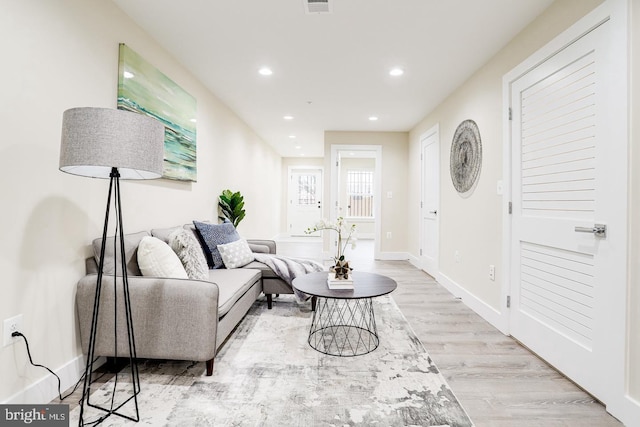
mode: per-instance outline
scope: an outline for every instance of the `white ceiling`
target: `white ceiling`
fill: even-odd
[[[324,130],[375,131],[408,131],[554,1],[552,0],[332,0],[333,13],[308,15],[301,0],[112,0],[143,28],[284,157],[323,157]],[[397,65],[406,71],[402,77],[392,77],[387,73]],[[274,74],[268,77],[257,74],[261,66],[269,66]],[[367,120],[372,114],[380,118],[375,123]],[[294,120],[284,121],[283,115],[294,115]]]

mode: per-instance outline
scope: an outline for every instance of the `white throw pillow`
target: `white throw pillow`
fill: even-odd
[[[176,253],[182,264],[189,278],[197,280],[208,280],[209,276],[209,268],[201,246],[197,240],[193,231],[184,228],[180,228],[171,233],[168,237],[168,243],[172,250]]]
[[[246,265],[253,261],[255,258],[246,240],[242,239],[227,244],[217,245],[217,248],[222,258],[224,265],[227,269],[232,269],[241,267]]]
[[[165,243],[159,239],[151,236],[144,236],[140,242],[137,253],[138,264],[143,276],[188,279],[188,276],[180,260],[174,251]]]

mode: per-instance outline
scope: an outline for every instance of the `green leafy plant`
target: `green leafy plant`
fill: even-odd
[[[244,203],[244,199],[240,192],[233,192],[227,189],[222,191],[221,195],[219,197],[219,203],[218,203],[220,214],[219,219],[223,220],[228,219],[236,228],[245,216]]]

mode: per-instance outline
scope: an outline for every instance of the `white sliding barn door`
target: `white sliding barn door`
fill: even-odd
[[[619,367],[613,366],[624,351],[624,323],[619,314],[625,310],[626,264],[626,141],[616,131],[616,114],[627,114],[616,105],[616,70],[609,55],[611,22],[606,21],[517,79],[511,84],[512,130],[512,175],[511,294],[510,329],[512,335],[595,396],[605,402]],[[606,233],[592,232],[597,223],[606,226]]]

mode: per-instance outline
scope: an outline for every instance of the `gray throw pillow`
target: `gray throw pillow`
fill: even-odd
[[[208,265],[200,244],[192,231],[182,228],[178,228],[168,235],[168,244],[171,248],[175,252],[182,263],[189,278],[197,280],[208,280],[209,276],[209,270]]]
[[[218,269],[224,267],[223,261],[217,246],[239,240],[240,237],[232,223],[228,222],[220,224],[213,224],[193,221],[199,236],[203,244],[202,246],[205,252],[209,266],[213,269]]]

